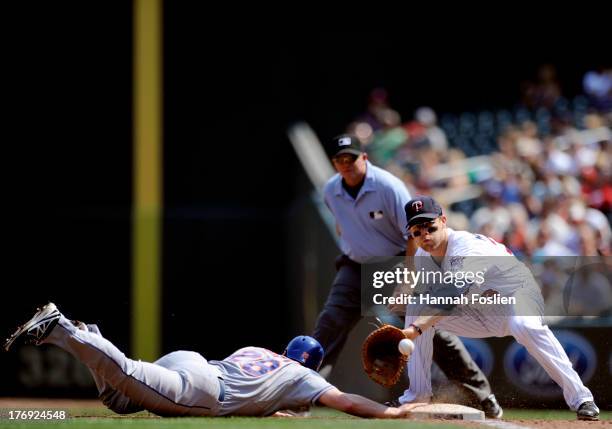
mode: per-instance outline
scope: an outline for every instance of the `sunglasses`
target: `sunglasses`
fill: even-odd
[[[421,231],[422,229],[426,229],[428,233],[433,233],[437,231],[439,227],[435,226],[434,226],[432,222],[429,222],[422,225],[419,225],[412,227],[416,229],[412,231],[411,232],[411,233],[413,237],[418,237],[421,235]]]
[[[353,154],[342,154],[344,155],[337,156],[332,158],[333,162],[337,164],[353,164],[358,158],[358,156]]]

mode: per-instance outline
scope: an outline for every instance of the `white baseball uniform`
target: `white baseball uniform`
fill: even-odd
[[[547,326],[542,321],[542,300],[538,286],[530,271],[503,245],[488,237],[463,231],[454,231],[448,227],[448,246],[440,267],[427,252],[419,248],[415,256],[415,268],[429,270],[433,268],[445,272],[470,271],[475,272],[484,270],[484,283],[479,286],[479,293],[491,289],[503,297],[516,297],[521,306],[489,306],[485,309],[476,305],[469,304],[462,307],[461,316],[444,316],[434,327],[462,336],[475,338],[513,336],[531,354],[562,389],[566,403],[574,411],[585,401],[594,401],[591,392],[584,386],[561,345]],[[434,329],[428,329],[415,339],[415,349],[408,363],[408,374],[410,378],[410,387],[399,399],[401,403],[427,401],[432,397],[431,374]],[[424,306],[408,304],[405,322],[406,328],[424,312]],[[459,291],[465,295],[475,285],[471,284]]]

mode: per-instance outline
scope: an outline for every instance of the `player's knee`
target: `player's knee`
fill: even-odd
[[[131,414],[142,410],[142,408],[133,403],[128,397],[124,395],[117,391],[109,390],[100,394],[100,398],[105,406],[112,411],[118,414]]]
[[[531,339],[534,332],[542,328],[541,322],[539,318],[532,316],[515,316],[510,319],[509,323],[509,327],[510,333],[519,343],[523,344]]]

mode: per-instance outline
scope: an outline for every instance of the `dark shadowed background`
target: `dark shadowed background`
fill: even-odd
[[[345,125],[365,108],[369,90],[380,85],[388,89],[393,106],[407,116],[423,103],[443,112],[514,105],[518,100],[521,81],[533,78],[538,65],[549,62],[557,66],[559,77],[569,96],[580,91],[580,77],[602,59],[595,54],[571,55],[561,49],[528,49],[521,43],[493,41],[490,48],[481,40],[459,40],[449,36],[425,45],[415,33],[292,31],[228,26],[226,30],[213,29],[207,9],[184,2],[166,2],[164,12],[163,275],[163,350],[192,349],[220,359],[238,347],[252,343],[278,350],[296,333],[288,303],[292,294],[287,271],[289,255],[287,235],[301,228],[290,222],[289,209],[309,189],[304,174],[287,138],[286,128],[296,120],[307,120],[323,140],[343,131]],[[130,2],[41,11],[46,17],[26,28],[18,46],[13,88],[19,98],[15,112],[21,128],[7,143],[15,153],[8,160],[6,227],[10,245],[5,265],[4,307],[0,317],[0,331],[7,335],[37,305],[53,299],[68,316],[94,321],[121,347],[128,350],[131,273],[132,138],[132,12]],[[11,367],[17,356],[1,356]]]

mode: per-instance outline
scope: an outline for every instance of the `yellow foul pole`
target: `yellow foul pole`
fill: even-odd
[[[134,144],[133,155],[134,187],[132,221],[133,225],[132,256],[132,317],[131,348],[132,354],[136,359],[153,360],[160,356],[160,322],[161,222],[162,188],[161,150],[162,128],[162,0],[134,0],[134,33],[133,96]]]

